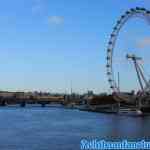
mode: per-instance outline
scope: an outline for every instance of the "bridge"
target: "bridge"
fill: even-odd
[[[27,95],[22,92],[21,94],[21,92],[17,93],[14,93],[10,92],[6,94],[1,92],[0,95],[0,106],[1,106],[11,105],[20,104],[21,107],[25,107],[27,103],[28,104],[39,104],[43,107],[48,104],[59,104],[63,105],[65,100],[64,97],[65,96],[52,96],[48,95],[48,96],[31,95]]]

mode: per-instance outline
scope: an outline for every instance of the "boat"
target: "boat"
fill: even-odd
[[[140,109],[134,108],[120,108],[118,111],[119,116],[120,115],[124,115],[135,116],[143,116],[144,114]]]

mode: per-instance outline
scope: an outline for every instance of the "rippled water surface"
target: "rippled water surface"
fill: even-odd
[[[110,140],[115,139],[128,139],[133,140],[150,139],[150,117],[135,117],[106,114],[88,112],[84,112],[76,110],[64,109],[65,108],[47,107],[43,108],[39,107],[28,107],[24,108],[14,107],[0,107],[0,150],[76,150],[80,149],[80,140],[84,138],[94,138]]]

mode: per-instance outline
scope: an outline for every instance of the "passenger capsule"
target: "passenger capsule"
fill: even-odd
[[[111,75],[111,72],[107,72],[107,75]]]
[[[110,82],[112,82],[112,79],[107,80]]]
[[[108,56],[105,58],[108,60],[110,60],[110,57]]]
[[[135,12],[135,9],[131,8],[130,10],[133,12]]]
[[[108,44],[111,45],[112,44],[112,40],[111,42],[110,40]]]
[[[115,86],[110,86],[111,89],[115,88],[113,87]]]
[[[105,66],[108,68],[111,66],[108,64]]]
[[[130,11],[126,11],[126,14],[130,14]]]
[[[147,14],[150,14],[150,11],[146,11]]]
[[[107,49],[107,52],[111,52],[111,49]]]
[[[139,10],[146,11],[146,9],[144,8],[142,8]]]

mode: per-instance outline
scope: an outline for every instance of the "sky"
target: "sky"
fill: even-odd
[[[88,90],[92,90],[97,93],[109,91],[109,87],[106,74],[106,51],[110,33],[118,18],[127,10],[133,7],[144,7],[150,10],[150,1],[146,0],[12,0],[14,1],[6,0],[0,2],[0,90],[19,91],[36,91],[63,92],[70,92],[70,88],[72,87],[73,91],[81,93]],[[123,30],[118,41],[116,48],[132,48],[147,49],[150,44],[150,27],[140,20],[135,20],[127,25],[125,30]],[[122,53],[122,52],[118,50],[117,60]],[[129,86],[126,81],[125,87],[128,88]],[[121,68],[122,74],[125,71]]]

